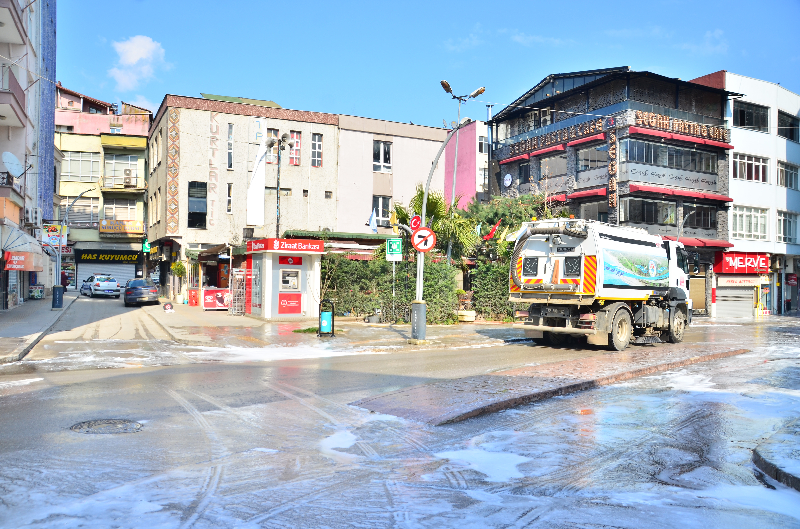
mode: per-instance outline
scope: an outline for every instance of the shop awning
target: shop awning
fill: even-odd
[[[666,195],[670,195],[693,198],[726,202],[731,202],[734,200],[730,197],[711,193],[705,193],[686,190],[665,188],[665,187],[636,184],[631,183],[629,187],[630,192],[641,192],[656,193]]]
[[[549,202],[550,201],[565,202],[566,200],[566,194],[557,194],[559,195],[555,195],[548,197]]]
[[[559,151],[565,151],[565,145],[557,145],[552,147],[541,149],[534,151],[529,154],[531,157],[535,156],[539,156],[547,153]]]
[[[530,155],[528,154],[524,154],[522,155],[516,156],[512,158],[506,159],[499,162],[500,165],[510,163],[521,160],[525,159],[525,160],[529,159]]]
[[[672,139],[672,134],[667,132],[652,129],[648,129],[639,127],[632,126],[628,129],[630,134],[640,134],[659,137],[668,139]]]
[[[595,135],[580,139],[569,142],[566,145],[569,147],[585,143],[596,141],[605,140],[605,133],[595,134]]]
[[[717,239],[707,239],[699,238],[681,237],[679,241],[686,246],[695,247],[706,247],[729,248],[733,247],[735,245],[728,241]],[[662,239],[675,241],[678,238],[675,236],[661,236]]]
[[[43,252],[41,243],[36,239],[15,227],[5,225],[0,227],[0,248],[5,252],[25,252],[42,256]]]
[[[565,196],[566,198],[571,199],[583,198],[587,197],[596,196],[607,196],[607,190],[604,186],[603,188],[594,189],[576,192]]]

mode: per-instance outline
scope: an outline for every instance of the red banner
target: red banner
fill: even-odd
[[[786,274],[786,285],[789,286],[797,286],[798,283],[797,278],[797,274],[791,273],[793,274]]]
[[[278,251],[312,253],[322,253],[324,250],[324,244],[322,240],[308,239],[285,239],[269,238],[257,240],[247,242],[247,252]]]
[[[245,314],[252,314],[252,298],[251,300],[252,292],[252,255],[247,255],[246,258],[245,286]]]
[[[35,254],[28,252],[16,252],[6,251],[4,257],[6,262],[5,266],[5,270],[10,271],[32,271],[39,272],[43,271],[42,258],[41,254]]]
[[[227,309],[230,303],[230,294],[228,289],[223,289],[205,288],[202,292],[202,306],[204,310]]]
[[[279,256],[279,264],[284,265],[302,265],[303,261],[303,258],[299,256]]]
[[[755,274],[767,273],[769,270],[769,254],[763,253],[733,252],[717,252],[715,260],[714,269],[715,273]]]
[[[302,294],[293,293],[289,294],[285,293],[281,293],[279,296],[279,303],[278,314],[301,314],[301,298]]]

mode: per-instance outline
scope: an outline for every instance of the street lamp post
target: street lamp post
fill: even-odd
[[[90,188],[80,193],[70,204],[66,209],[65,214],[60,223],[58,251],[56,258],[57,265],[56,266],[56,277],[60,279],[61,267],[61,261],[62,243],[65,224],[71,209],[78,199],[88,192],[96,190],[98,188]],[[59,300],[54,294],[52,301],[52,309],[59,310],[63,308],[63,291]],[[59,284],[58,284],[53,286],[55,288],[66,288]],[[76,276],[76,283],[77,281],[77,274]]]
[[[294,148],[295,142],[290,139],[290,134],[285,133],[279,138],[272,137],[267,140],[266,146],[271,149],[277,142],[278,147],[277,170],[276,193],[276,238],[280,238],[280,180],[281,158],[281,151],[285,150],[287,143],[290,149]]]
[[[461,125],[460,112],[461,104],[466,102],[469,98],[474,98],[485,92],[485,87],[480,87],[468,95],[460,96],[454,95],[449,84],[446,80],[442,80],[440,83],[445,91],[453,97],[451,98],[458,100],[458,117],[457,126],[455,127],[456,133],[456,137],[454,163],[452,188],[451,199],[451,210],[455,202],[458,155],[459,138],[458,131]],[[447,249],[447,261],[449,265],[450,263],[452,246],[452,240],[449,239]]]

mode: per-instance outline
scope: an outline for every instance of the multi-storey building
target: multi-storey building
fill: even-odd
[[[0,109],[0,152],[11,154],[19,163],[13,162],[10,156],[6,155],[7,164],[0,171],[0,298],[0,310],[14,307],[29,298],[41,296],[43,290],[30,287],[38,284],[50,286],[58,279],[52,266],[54,258],[42,249],[40,241],[33,237],[45,218],[53,212],[53,144],[48,138],[48,132],[52,133],[53,105],[50,96],[55,75],[55,0],[44,2],[32,2],[20,0],[0,0]]]
[[[731,142],[735,147],[729,160],[730,194],[733,200],[729,233],[734,249],[725,255],[719,254],[715,266],[718,272],[717,307],[719,315],[751,315],[755,304],[758,312],[779,314],[798,307],[797,273],[800,266],[800,248],[797,225],[800,212],[800,191],[798,187],[798,169],[800,165],[800,95],[772,82],[755,79],[723,70],[696,79],[692,82],[743,94],[727,104],[725,117],[731,132]]]
[[[58,84],[56,88],[55,143],[60,164],[57,186],[59,201],[58,223],[63,219],[69,229],[68,245],[62,252],[62,271],[68,275],[71,288],[79,288],[82,281],[97,273],[110,274],[123,285],[129,279],[144,275],[145,265],[142,246],[145,239],[146,147],[151,115],[149,111],[124,103],[118,114],[116,105],[101,101],[66,88]],[[75,201],[68,215],[66,209]]]
[[[451,139],[445,149],[444,191],[447,202],[451,202],[453,178],[455,169],[456,187],[455,195],[460,197],[458,207],[464,209],[473,200],[486,201],[490,198],[489,189],[489,158],[488,127],[486,122],[480,121],[473,121],[458,131],[458,165],[454,164],[456,153],[456,138]]]
[[[668,239],[679,238],[695,256],[697,273],[689,283],[694,309],[704,310],[712,301],[713,264],[718,251],[732,246],[728,239],[729,185],[730,134],[725,121],[725,109],[732,92],[623,67],[548,76],[490,120],[493,143],[490,174],[491,194],[516,196],[534,192],[544,192],[550,201],[563,204],[577,217],[639,227]]]
[[[430,164],[447,133],[441,129],[343,115],[283,109],[273,102],[202,94],[203,98],[166,95],[150,129],[150,180],[148,190],[148,231],[151,241],[151,273],[158,271],[162,282],[175,286],[168,273],[172,261],[183,261],[187,264],[189,297],[197,288],[227,286],[229,269],[243,266],[246,238],[284,237],[326,237],[330,249],[357,249],[377,236],[376,245],[391,232],[388,219],[394,202],[408,203],[417,186],[427,180]],[[254,165],[263,139],[281,137],[285,134],[293,145],[281,151],[280,186],[278,186],[278,145],[267,150],[263,183],[254,177]],[[437,169],[432,186],[442,190],[443,167]],[[374,208],[379,233],[374,235],[367,224]]]

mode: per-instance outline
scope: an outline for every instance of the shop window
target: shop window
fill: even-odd
[[[332,191],[325,191],[325,198],[328,199],[332,199]]]
[[[734,100],[733,105],[733,122],[734,126],[762,132],[769,132],[769,119],[768,121],[769,108],[744,102],[739,100]]]
[[[608,144],[604,144],[585,149],[579,150],[577,154],[577,170],[582,171],[606,167],[608,163]]]
[[[798,216],[795,214],[778,211],[777,238],[778,242],[795,244],[797,240],[797,226]]]
[[[289,155],[290,153],[289,165],[300,166],[301,140],[301,132],[297,131],[290,131],[291,141],[294,141],[294,146],[290,150]]]
[[[768,183],[768,159],[755,156],[751,156],[734,152],[733,159],[733,178],[742,180]]]
[[[277,140],[275,145],[267,150],[266,159],[267,163],[277,163],[277,153],[278,145],[277,147]],[[269,128],[267,131],[267,139],[272,138],[278,139],[278,129]]]
[[[198,262],[194,262],[190,264],[188,277],[189,279],[189,288],[199,288],[200,266]]]
[[[322,167],[322,146],[323,134],[312,134],[312,167]]]
[[[654,165],[689,171],[713,173],[717,173],[717,166],[718,158],[717,153],[633,139],[627,139],[620,142],[627,161]]]
[[[392,173],[392,142],[373,140],[373,172]]]
[[[716,229],[716,222],[717,210],[715,206],[692,204],[684,203],[683,210],[683,215],[686,220],[684,226],[687,228],[712,229]]]
[[[567,158],[566,154],[548,157],[541,160],[541,172],[542,178],[548,178],[560,176],[567,174]]]
[[[519,184],[526,184],[530,183],[530,167],[529,163],[522,163],[519,167]]]
[[[737,238],[756,240],[767,240],[768,235],[767,224],[768,210],[764,209],[739,206],[733,206],[731,236]]]
[[[390,225],[389,219],[391,208],[390,210],[391,197],[385,196],[373,196],[373,206],[376,216],[376,222],[378,226],[389,227]]]
[[[778,165],[778,177],[777,179],[778,185],[792,189],[798,190],[798,167],[790,164],[779,162]]]
[[[188,184],[188,228],[201,229],[206,229],[207,203],[207,182],[190,182]]]
[[[228,124],[228,129],[227,152],[227,169],[232,170],[233,168],[233,157],[234,135],[234,124]]]
[[[654,200],[634,198],[626,198],[621,201],[620,216],[620,221],[626,222],[676,226],[676,203],[668,201]]]
[[[603,222],[608,222],[608,204],[605,200],[603,201],[587,203],[581,205],[581,218],[588,220],[593,220]]]
[[[280,276],[281,280],[280,285],[280,291],[300,291],[300,270],[294,269],[280,269]]]
[[[112,199],[105,199],[103,207],[104,209],[104,218],[108,220],[136,220],[136,200],[132,199],[127,199],[116,198]]]
[[[61,181],[91,182],[95,182],[99,180],[100,174],[101,157],[100,153],[78,152],[65,151],[62,163]]]

